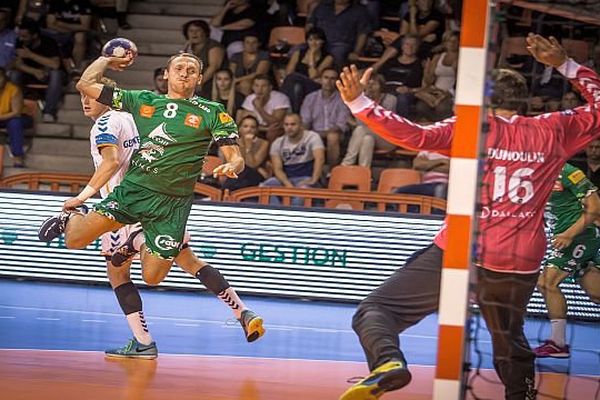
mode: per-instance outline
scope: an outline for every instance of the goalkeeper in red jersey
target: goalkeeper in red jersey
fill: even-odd
[[[595,72],[568,59],[564,50],[554,38],[547,39],[532,34],[527,39],[529,52],[540,62],[554,67],[582,93],[590,105],[565,112],[550,113],[531,118],[521,116],[528,93],[526,81],[519,73],[509,70],[496,70],[492,75],[494,86],[487,122],[489,129],[483,144],[486,152],[481,199],[482,213],[479,220],[476,259],[478,284],[476,292],[481,312],[492,337],[494,367],[504,387],[506,400],[530,400],[536,397],[534,369],[535,356],[528,343],[523,331],[526,306],[535,287],[546,248],[543,212],[555,180],[566,161],[600,134],[600,112],[595,106],[600,103],[600,78]],[[399,389],[410,382],[411,376],[400,348],[398,334],[438,309],[443,254],[447,241],[447,231],[443,226],[432,245],[416,253],[399,269],[361,302],[353,318],[353,327],[365,352],[371,374],[344,392],[342,400],[375,399],[387,391]],[[361,79],[356,67],[344,68],[337,84],[340,94],[354,115],[374,132],[389,142],[409,149],[433,151],[449,155],[455,131],[455,118],[450,118],[429,126],[421,126],[384,109],[362,94],[373,70],[367,70]]]
[[[600,248],[600,229],[592,222],[600,216],[600,198],[597,193],[598,188],[588,179],[582,171],[566,163],[553,187],[546,219],[551,229],[553,250],[538,280],[538,289],[543,294],[551,323],[551,338],[533,350],[537,357],[567,358],[571,355],[566,340],[567,302],[558,284],[570,276],[577,279],[592,301],[600,304],[600,273],[598,252]]]

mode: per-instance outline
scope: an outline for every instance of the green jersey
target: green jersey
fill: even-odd
[[[594,192],[598,190],[582,171],[567,163],[563,168],[558,178],[555,182],[548,205],[548,221],[554,235],[564,232],[579,219],[583,211],[583,207],[582,200]],[[595,230],[594,226],[591,226],[586,229]]]
[[[205,156],[212,140],[221,145],[236,144],[238,139],[237,126],[221,104],[195,96],[188,99],[171,99],[150,91],[126,90],[115,88],[111,107],[131,113],[139,132],[140,142],[139,149],[132,156],[129,168],[123,180],[154,191],[174,196],[185,196],[193,194],[195,183],[201,172]]]

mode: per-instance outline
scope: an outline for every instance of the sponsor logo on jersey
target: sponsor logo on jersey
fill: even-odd
[[[492,209],[490,207],[484,206],[481,211],[480,218],[484,219],[491,218],[511,218],[526,219],[533,218],[537,212],[533,211],[514,211],[516,212],[507,211]]]
[[[219,119],[221,123],[225,124],[233,122],[233,119],[228,113],[222,112],[218,114]]]
[[[167,133],[165,129],[165,124],[164,122],[159,125],[149,134],[149,138],[153,140],[162,145],[168,145],[177,141]]]
[[[196,106],[206,113],[210,113],[212,111],[208,107],[200,103],[196,98],[193,99],[189,100],[194,106]]]
[[[585,178],[585,174],[580,170],[577,170],[568,175],[568,180],[574,184],[576,184],[583,180]]]
[[[155,239],[154,243],[159,249],[167,251],[169,250],[178,249],[180,246],[180,242],[176,241],[172,236],[168,235],[158,235]]]
[[[140,108],[139,112],[140,116],[144,117],[145,118],[151,118],[153,115],[155,111],[155,107],[154,106],[146,105],[142,105]]]
[[[201,117],[194,114],[188,113],[185,118],[184,125],[188,126],[192,128],[199,128],[201,123],[202,119]]]
[[[117,201],[111,201],[107,203],[106,202],[105,207],[108,209],[118,209],[119,207],[119,205]]]
[[[122,103],[123,97],[123,93],[121,89],[116,88],[113,93],[112,106],[112,108],[118,109],[122,109],[123,101]]]
[[[149,162],[156,160],[158,156],[162,156],[164,153],[164,147],[151,142],[145,142],[142,146],[138,153],[143,159]]]
[[[123,147],[126,148],[137,148],[139,145],[140,141],[139,137],[134,137],[136,138],[129,139],[124,141],[123,143]]]

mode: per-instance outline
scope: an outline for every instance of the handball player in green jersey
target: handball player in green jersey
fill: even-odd
[[[554,186],[549,200],[546,218],[552,234],[552,253],[545,263],[545,267],[538,280],[538,288],[545,298],[549,318],[551,322],[551,338],[533,350],[537,357],[567,358],[571,355],[566,340],[567,304],[559,284],[571,275],[577,280],[593,302],[600,303],[600,258],[598,254],[600,247],[600,230],[593,222],[600,217],[600,198],[597,193],[598,188],[588,179],[582,171],[567,163],[563,168]]]
[[[213,170],[214,175],[235,178],[245,167],[237,142],[238,138],[237,126],[221,104],[195,96],[194,91],[201,81],[202,61],[192,54],[182,53],[171,57],[167,63],[165,74],[169,89],[165,96],[146,90],[126,90],[103,85],[101,80],[106,69],[122,70],[131,62],[129,57],[99,57],[85,70],[76,87],[82,94],[114,109],[131,113],[139,134],[139,148],[132,156],[129,168],[120,184],[89,213],[84,215],[76,210],[100,189],[89,185],[77,196],[66,201],[60,214],[45,221],[38,232],[40,240],[49,242],[64,232],[66,247],[73,249],[82,249],[106,232],[117,230],[126,225],[140,223],[143,230],[133,231],[125,244],[114,252],[111,261],[117,267],[126,263],[139,251],[142,267],[142,277],[147,284],[156,285],[166,277],[175,258],[185,246],[184,233],[194,196],[194,187],[201,170],[209,144],[214,140],[227,161]],[[209,290],[218,295],[222,293],[232,301],[231,289],[219,270],[202,268],[204,276],[201,281]],[[263,334],[262,319],[248,309],[239,319],[249,341],[255,340]]]

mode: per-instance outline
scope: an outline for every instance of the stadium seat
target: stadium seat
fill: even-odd
[[[403,186],[421,183],[421,173],[417,170],[405,168],[389,168],[382,171],[380,177],[377,191],[381,193],[392,193],[395,189]]]
[[[345,190],[350,187],[355,190],[364,191],[370,191],[371,177],[371,169],[363,166],[343,166],[339,165],[332,169],[328,187],[329,189],[340,190]]]

